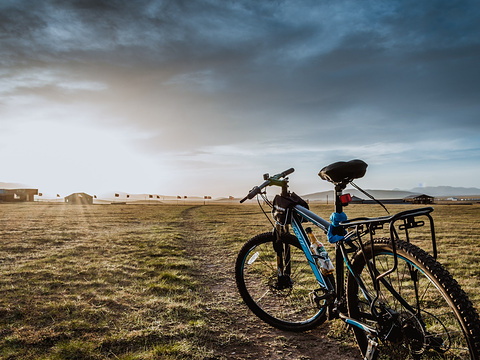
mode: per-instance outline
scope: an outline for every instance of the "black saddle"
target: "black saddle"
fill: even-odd
[[[320,171],[318,175],[324,180],[331,182],[334,184],[347,184],[355,179],[361,178],[365,175],[366,171],[368,165],[364,161],[356,159],[346,162],[342,161],[340,162],[336,162],[325,167]]]

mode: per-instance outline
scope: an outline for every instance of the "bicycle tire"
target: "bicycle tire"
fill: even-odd
[[[312,329],[322,324],[326,319],[326,311],[327,305],[325,300],[320,301],[318,306],[310,300],[310,293],[320,287],[301,248],[297,238],[289,233],[282,236],[282,243],[290,245],[290,264],[292,268],[292,286],[285,289],[279,289],[274,284],[277,278],[277,255],[273,247],[275,236],[271,233],[263,233],[252,238],[244,244],[237,257],[235,269],[237,287],[241,296],[246,304],[254,314],[267,323],[276,328],[283,330],[300,332]],[[328,278],[334,286],[334,276],[330,274]]]
[[[380,284],[380,296],[376,307],[383,303],[398,314],[398,331],[391,338],[377,339],[378,344],[376,358],[401,359],[469,359],[478,360],[480,355],[480,323],[478,314],[465,293],[447,270],[430,255],[415,245],[398,240],[396,246],[398,265],[395,271],[384,278]],[[347,279],[347,305],[350,317],[369,324],[369,307],[351,272]],[[393,260],[392,246],[390,239],[375,239],[373,245],[375,264],[380,274],[392,268]],[[360,250],[353,258],[352,269],[364,282],[366,286],[374,295],[373,284],[365,263],[372,260],[372,245],[369,241],[365,246],[364,254]],[[357,342],[364,357],[367,350],[368,344],[366,333],[352,325]],[[416,310],[416,314],[398,301],[386,287],[387,282]],[[417,277],[417,297],[412,277]]]

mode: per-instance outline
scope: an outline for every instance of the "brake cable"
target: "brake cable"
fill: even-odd
[[[270,218],[270,217],[266,212],[262,206],[259,199],[259,197],[257,194],[257,202],[258,204],[265,216],[272,226],[272,227],[276,227],[275,226]],[[273,208],[273,204],[270,202],[266,196],[266,189],[265,191],[260,193],[261,196],[267,205],[271,207],[269,208]]]

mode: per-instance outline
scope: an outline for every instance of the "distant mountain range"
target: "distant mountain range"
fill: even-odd
[[[480,195],[480,189],[472,187],[470,188],[459,187],[443,186],[436,187],[418,187],[410,190],[411,192],[424,194],[437,197],[450,196],[465,196]]]
[[[392,199],[402,199],[415,193],[412,192],[396,190],[388,191],[390,190],[371,190],[369,189],[365,191],[377,199],[383,200]],[[332,190],[330,191],[326,191],[303,195],[301,197],[306,200],[313,201],[333,201],[334,197],[334,191]],[[368,197],[359,191],[355,189],[348,188],[343,192],[362,199],[368,199]]]
[[[480,198],[480,188],[475,188],[453,187],[447,186],[441,186],[437,187],[431,187],[415,188],[408,191],[404,190],[376,190],[366,189],[364,190],[375,198],[380,200],[395,199],[402,199],[408,196],[413,195],[424,194],[436,197],[448,197],[473,196],[478,195]],[[302,198],[312,201],[322,201],[333,200],[334,193],[333,190],[327,191],[303,195]],[[356,189],[346,188],[345,192],[362,199],[368,199],[368,197]]]

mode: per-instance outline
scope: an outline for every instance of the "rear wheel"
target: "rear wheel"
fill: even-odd
[[[381,280],[379,298],[375,305],[377,311],[384,314],[384,321],[375,322],[370,313],[370,307],[353,276],[350,273],[347,281],[347,301],[349,316],[377,328],[382,334],[379,339],[378,358],[397,359],[480,359],[480,326],[479,317],[465,293],[444,267],[437,262],[428,254],[414,245],[400,241],[396,242],[398,266],[396,270]],[[383,273],[392,268],[394,261],[392,247],[389,239],[379,239],[374,241],[372,258],[372,243],[366,244],[364,254],[360,252],[354,256],[352,269],[362,280],[372,297],[377,294],[365,263],[374,257],[378,273]],[[368,340],[365,333],[358,328],[354,327],[355,336],[363,355],[367,352]]]
[[[265,233],[256,236],[248,241],[242,248],[237,258],[235,270],[237,286],[244,301],[254,314],[269,324],[279,329],[293,331],[305,331],[313,328],[323,323],[326,319],[326,299],[318,300],[323,293],[304,254],[296,237],[290,234],[282,235],[282,261],[285,275],[278,277],[277,264],[277,253],[274,248],[275,236],[271,233]],[[334,284],[334,275],[328,275],[329,281]]]

